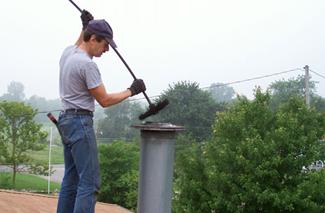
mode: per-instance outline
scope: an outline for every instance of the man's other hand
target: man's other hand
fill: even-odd
[[[80,17],[81,17],[82,23],[83,28],[81,29],[85,30],[87,27],[89,22],[94,19],[93,15],[89,12],[87,10],[83,10]]]
[[[146,89],[146,87],[142,79],[137,79],[133,81],[132,85],[128,88],[131,92],[131,96],[133,96],[145,91]]]

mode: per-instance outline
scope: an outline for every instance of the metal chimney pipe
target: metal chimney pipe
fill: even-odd
[[[146,123],[141,125],[133,125],[133,127],[141,130],[140,165],[140,175],[138,195],[138,213],[171,213],[173,169],[175,146],[175,139],[178,131],[183,131],[184,127],[166,123]]]

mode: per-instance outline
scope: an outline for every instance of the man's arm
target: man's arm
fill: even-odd
[[[101,85],[95,88],[89,90],[89,91],[91,94],[102,107],[106,107],[114,105],[118,103],[119,103],[132,95],[132,94],[131,90],[128,89],[124,91],[116,93],[107,93],[104,85],[102,83]]]
[[[83,10],[80,17],[82,22],[82,30],[77,41],[76,41],[75,45],[79,46],[82,43],[83,39],[84,30],[87,28],[89,22],[94,19],[94,18],[91,13],[86,10]]]
[[[84,31],[82,30],[77,41],[76,41],[75,45],[78,46],[82,43],[83,39]]]
[[[133,96],[145,91],[146,89],[145,85],[142,79],[136,79],[127,90],[121,92],[115,93],[107,93],[105,88],[103,84],[101,84],[97,87],[89,90],[91,94],[102,107],[106,107],[114,105],[121,102],[122,101],[131,96]]]

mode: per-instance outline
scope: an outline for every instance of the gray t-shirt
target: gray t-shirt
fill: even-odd
[[[64,110],[69,109],[84,109],[94,111],[95,107],[94,101],[95,101],[94,97],[90,94],[89,90],[98,87],[102,82],[101,76],[97,65],[93,62],[91,57],[84,51],[80,49],[75,45],[66,48],[63,53],[60,60],[60,81],[59,79],[60,96],[62,104]]]

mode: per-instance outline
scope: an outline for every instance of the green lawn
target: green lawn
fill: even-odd
[[[51,153],[51,163],[54,164],[62,164],[64,163],[63,152],[63,147],[61,146],[52,146]],[[33,159],[38,160],[36,161],[48,162],[49,156],[49,147],[47,146],[44,150],[38,151],[29,152],[29,153]]]
[[[47,180],[34,175],[17,173],[16,178],[16,185],[17,186],[13,187],[12,182],[12,173],[0,173],[0,188],[4,189],[8,189],[23,190],[37,192],[42,192],[46,193],[48,189],[48,182]],[[50,190],[51,192],[60,190],[60,185],[59,183],[51,182],[50,185]]]

